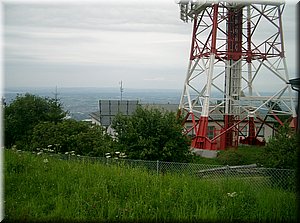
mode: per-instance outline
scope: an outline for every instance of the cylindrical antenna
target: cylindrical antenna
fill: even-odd
[[[121,79],[120,85],[120,89],[121,101],[122,101],[123,92],[124,90],[122,82],[122,81]]]

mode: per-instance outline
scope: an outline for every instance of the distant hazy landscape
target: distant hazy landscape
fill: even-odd
[[[89,118],[89,113],[93,112],[98,110],[98,101],[101,99],[120,99],[121,97],[120,88],[79,88],[57,88],[57,96],[63,104],[63,108],[69,111],[71,117],[77,120],[81,120]],[[179,103],[181,92],[181,90],[173,89],[175,90],[149,89],[125,89],[123,93],[123,100],[138,100],[142,103]],[[33,94],[43,97],[49,97],[54,98],[56,93],[55,87],[51,88],[6,88],[4,91],[4,95],[5,99],[8,104],[13,101],[15,97],[19,94],[23,95],[27,92]]]
[[[63,88],[57,88],[57,92],[55,87],[51,88],[26,88],[4,88],[4,95],[5,99],[8,104],[13,101],[15,97],[19,94],[31,93],[43,97],[47,97],[54,98],[56,94],[60,100],[63,105],[64,110],[69,111],[71,117],[77,120],[82,120],[90,118],[89,115],[92,112],[99,110],[98,105],[98,101],[105,99],[117,100],[121,98],[120,88],[107,88],[85,87]],[[179,104],[180,100],[181,93],[182,89],[141,89],[125,88],[122,96],[123,100],[138,100],[142,104],[164,104],[168,103],[173,104]],[[221,97],[221,95],[213,91],[212,96],[215,97]],[[272,95],[272,93],[262,92],[264,96],[265,95]]]

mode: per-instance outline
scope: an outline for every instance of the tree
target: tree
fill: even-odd
[[[43,121],[48,121],[56,123],[59,122],[66,116],[67,112],[63,111],[62,106],[57,100],[46,98],[44,98],[26,93],[25,96],[19,95],[16,98],[13,102],[4,108],[4,122],[5,144],[6,147],[10,147],[15,144],[19,142],[28,144],[28,136],[30,136],[35,125]]]
[[[117,140],[121,151],[126,153],[129,158],[136,159],[171,161],[184,162],[190,160],[191,156],[189,152],[189,139],[185,136],[182,133],[183,128],[180,122],[176,117],[175,113],[171,112],[163,111],[153,108],[146,108],[138,107],[134,114],[130,117],[119,114],[115,117],[112,127],[115,129],[117,136]]]
[[[293,129],[292,129],[286,124],[280,128],[278,132],[275,136],[270,139],[265,148],[265,160],[264,164],[266,167],[279,168],[287,168],[285,169],[295,168],[296,170],[297,164],[297,154],[299,139],[297,135]]]
[[[112,141],[111,137],[106,134],[101,126],[92,125],[92,126],[86,123],[70,119],[71,120],[65,120],[56,124],[52,122],[42,122],[38,124],[34,127],[31,139],[30,146],[31,150],[36,150],[46,148],[53,148],[57,152],[63,153],[73,151],[78,155],[99,156],[104,156],[105,152],[111,151],[112,145]]]

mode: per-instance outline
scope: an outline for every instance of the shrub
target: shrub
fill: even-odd
[[[234,147],[224,151],[220,151],[217,158],[215,159],[217,160],[219,164],[226,165],[241,165],[256,164],[260,165],[263,161],[263,159],[264,147],[246,146],[241,146],[236,149]]]
[[[225,151],[220,152],[218,155],[217,159],[219,160],[220,164],[224,165],[228,165],[232,166],[237,165],[243,165],[245,164],[243,159],[243,155],[239,153],[240,152],[236,149],[232,148]]]
[[[65,116],[67,112],[64,112],[61,105],[58,100],[39,97],[28,93],[24,95],[26,96],[18,95],[12,103],[4,108],[4,121],[5,143],[5,147],[10,147],[15,144],[28,144],[28,136],[30,136],[35,125],[42,121],[47,121],[56,123],[61,121]]]
[[[99,156],[103,156],[105,152],[109,151],[112,143],[112,139],[106,134],[101,126],[91,126],[86,123],[73,120],[65,120],[61,122],[56,124],[51,122],[47,122],[41,123],[35,126],[31,139],[31,150],[35,150],[38,148],[47,148],[51,145],[52,148],[57,152],[63,153],[71,151],[75,151],[76,154],[83,155]]]
[[[121,114],[117,115],[113,123],[112,127],[116,130],[118,143],[121,150],[127,154],[129,158],[134,159],[156,160],[167,161],[185,162],[190,160],[191,156],[189,152],[189,141],[187,137],[182,134],[183,127],[180,122],[176,117],[175,113],[152,108],[146,108],[138,107],[134,114],[130,117],[127,117]]]
[[[294,130],[292,129],[287,125],[281,127],[276,135],[270,139],[268,143],[265,148],[265,152],[264,155],[265,159],[263,164],[267,167],[277,168],[292,169],[296,169],[297,165],[297,152],[299,140]]]

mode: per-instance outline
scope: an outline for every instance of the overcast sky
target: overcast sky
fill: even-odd
[[[40,4],[36,2],[5,1],[2,7],[3,15],[3,54],[4,64],[3,75],[4,87],[117,87],[122,79],[125,88],[147,88],[182,89],[188,64],[192,27],[191,23],[183,23],[179,18],[179,7],[173,0],[149,1],[142,0],[106,1],[100,0],[87,2],[83,1],[56,3],[51,2]],[[296,76],[296,36],[296,20],[295,1],[288,1],[284,13],[283,23],[288,69],[291,78]]]

